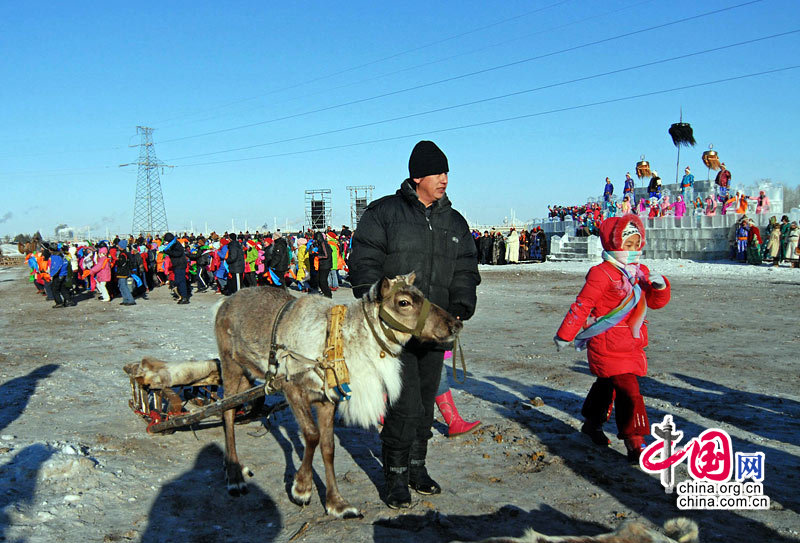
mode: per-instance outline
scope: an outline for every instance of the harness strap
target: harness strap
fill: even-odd
[[[367,312],[366,305],[366,301],[362,298],[362,308],[366,322],[374,338],[381,348],[381,358],[385,357],[386,353],[388,353],[396,357],[400,353],[395,354],[392,350],[382,339],[378,334]],[[389,336],[396,344],[397,342],[393,335]],[[383,329],[383,326],[381,320],[377,320]],[[383,333],[386,333],[385,328]]]
[[[278,368],[277,352],[280,348],[286,350],[286,346],[277,343],[277,333],[279,324],[283,316],[294,303],[298,299],[292,298],[284,303],[279,310],[274,321],[270,341],[270,347],[268,361],[270,371],[267,376],[267,382],[265,386],[266,390],[274,392],[272,382],[277,372]]]
[[[351,393],[349,385],[350,378],[343,352],[342,332],[341,327],[347,312],[347,305],[337,305],[330,308],[328,323],[326,345],[324,353],[324,366],[326,382],[329,387],[337,389],[342,400],[349,400]]]

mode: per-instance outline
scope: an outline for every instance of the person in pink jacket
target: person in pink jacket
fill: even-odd
[[[97,288],[101,295],[101,301],[108,302],[112,301],[106,287],[107,282],[111,280],[111,265],[109,260],[107,247],[101,247],[98,252],[98,257],[97,262],[91,269],[91,273],[94,277],[97,284]]]
[[[683,195],[678,195],[677,200],[673,205],[674,214],[676,218],[680,218],[684,216],[686,212],[686,205],[683,199]]]
[[[559,351],[574,340],[576,350],[587,349],[590,372],[597,377],[588,394],[582,408],[585,421],[581,429],[598,445],[607,447],[610,443],[601,428],[611,414],[613,404],[619,438],[624,440],[629,461],[637,463],[644,444],[644,436],[651,433],[643,398],[639,389],[638,377],[647,375],[647,359],[644,349],[648,344],[648,327],[645,318],[646,310],[664,307],[670,300],[670,282],[661,275],[653,273],[639,261],[645,241],[645,230],[641,219],[634,215],[606,219],[600,227],[603,262],[591,268],[586,277],[586,282],[561,324],[554,338],[554,343]]]
[[[715,199],[708,195],[705,200],[705,216],[712,216],[716,215],[716,209],[717,207]]]
[[[770,209],[770,202],[768,197],[766,195],[764,190],[759,191],[759,195],[756,199],[757,203],[756,208],[756,214],[760,214],[769,213]]]

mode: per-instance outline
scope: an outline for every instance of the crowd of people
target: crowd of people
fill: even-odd
[[[472,230],[472,234],[475,244],[479,262],[481,264],[503,265],[525,261],[544,262],[548,254],[548,244],[546,235],[540,225],[527,230],[523,229],[518,232],[515,227],[511,227],[507,235],[495,229],[485,230],[482,235],[479,230]]]
[[[346,260],[349,252],[351,232],[344,226],[338,233],[329,228],[325,231],[310,231],[294,234],[247,232],[203,235],[185,234],[179,237],[168,232],[161,236],[143,236],[76,244],[43,242],[38,249],[26,255],[31,281],[46,299],[55,301],[54,308],[76,306],[77,295],[84,292],[106,303],[121,297],[121,305],[136,306],[136,299],[147,299],[147,293],[163,285],[169,285],[177,304],[189,304],[192,292],[212,291],[229,296],[243,287],[265,285],[292,288],[309,293],[318,292],[330,298],[343,280],[342,274],[347,272]]]
[[[690,168],[686,167],[680,183],[680,193],[673,196],[663,188],[662,181],[657,171],[652,170],[647,189],[647,197],[636,199],[634,181],[629,172],[626,174],[621,201],[614,194],[614,186],[610,179],[606,176],[602,203],[590,202],[582,205],[564,206],[548,206],[548,216],[550,220],[564,220],[568,217],[581,223],[579,230],[597,235],[603,219],[632,213],[642,217],[652,218],[673,216],[679,218],[689,215],[702,216],[724,215],[729,213],[746,214],[751,201],[756,203],[755,214],[765,214],[770,212],[770,200],[762,189],[757,196],[748,195],[741,191],[730,192],[732,175],[723,162],[716,176],[713,194],[695,194],[695,180]]]
[[[752,219],[744,216],[733,226],[729,236],[730,255],[731,259],[755,265],[761,265],[764,260],[771,261],[773,266],[777,267],[783,262],[787,262],[793,267],[800,267],[800,256],[798,252],[798,242],[800,238],[800,229],[797,222],[790,222],[788,216],[784,215],[779,222],[775,216],[771,217],[763,235]]]

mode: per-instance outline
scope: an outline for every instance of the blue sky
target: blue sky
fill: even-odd
[[[796,186],[800,160],[796,149],[800,69],[782,70],[800,64],[800,32],[762,39],[800,29],[800,3],[795,0],[599,1],[562,0],[471,2],[231,2],[156,2],[4,3],[0,27],[0,120],[0,235],[40,230],[47,236],[58,223],[121,234],[131,231],[137,167],[118,168],[138,158],[136,125],[153,126],[157,158],[176,167],[160,175],[171,230],[236,227],[303,223],[305,189],[332,189],[333,226],[351,223],[348,186],[375,185],[375,197],[394,192],[407,174],[408,153],[419,139],[432,139],[446,152],[451,167],[449,197],[470,221],[499,224],[512,213],[522,220],[543,216],[549,203],[572,204],[601,193],[606,175],[618,186],[643,153],[666,181],[675,180],[676,151],[666,130],[680,115],[693,126],[697,147],[681,150],[681,166],[690,165],[699,179],[707,174],[699,156],[712,143],[733,174],[734,183],[750,184],[764,177]],[[667,92],[663,91],[769,71],[773,73]]]

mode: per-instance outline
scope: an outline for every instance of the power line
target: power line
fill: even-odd
[[[172,158],[169,160],[174,161],[247,150],[305,139],[368,127],[460,108],[530,93],[625,72],[714,52],[798,33],[800,29],[775,34],[685,54],[677,56],[595,74],[505,94],[405,115],[346,127],[263,143],[217,151],[208,152]]]
[[[366,145],[447,132],[497,124],[552,114],[588,108],[663,94],[707,86],[791,70],[798,69],[800,65],[795,65],[780,68],[698,83],[610,99],[527,114],[439,129],[401,135],[397,136],[318,148],[253,157],[189,164],[180,167],[191,167],[283,157]]]
[[[669,22],[601,39],[523,59],[479,70],[381,94],[294,114],[218,130],[161,141],[161,144],[168,143],[234,131],[291,119],[362,103],[400,94],[495,71],[557,55],[562,54],[659,29],[717,14],[764,1],[765,0],[750,0],[743,3],[679,19]]]
[[[270,104],[274,106],[287,103],[301,99],[312,97],[349,87],[356,86],[406,72],[445,62],[461,57],[474,54],[483,51],[534,36],[558,30],[630,9],[644,4],[653,2],[655,0],[642,0],[642,1],[612,10],[575,20],[559,25],[547,28],[510,39],[501,41],[460,53],[410,66],[375,76],[349,82],[342,85],[327,88],[302,95],[297,95],[285,100]],[[220,118],[221,114],[197,120],[197,122]],[[159,143],[168,143],[175,140],[167,140]]]
[[[405,55],[425,49],[497,26],[515,20],[567,3],[573,0],[560,0],[549,5],[485,25],[415,47],[398,52],[375,60],[296,83],[289,86],[274,90],[264,94],[253,96],[218,106],[212,109],[220,109],[255,99],[289,90],[357,70]],[[161,121],[161,124],[174,120],[193,116],[198,113],[193,113]],[[162,143],[174,140],[168,140]]]

